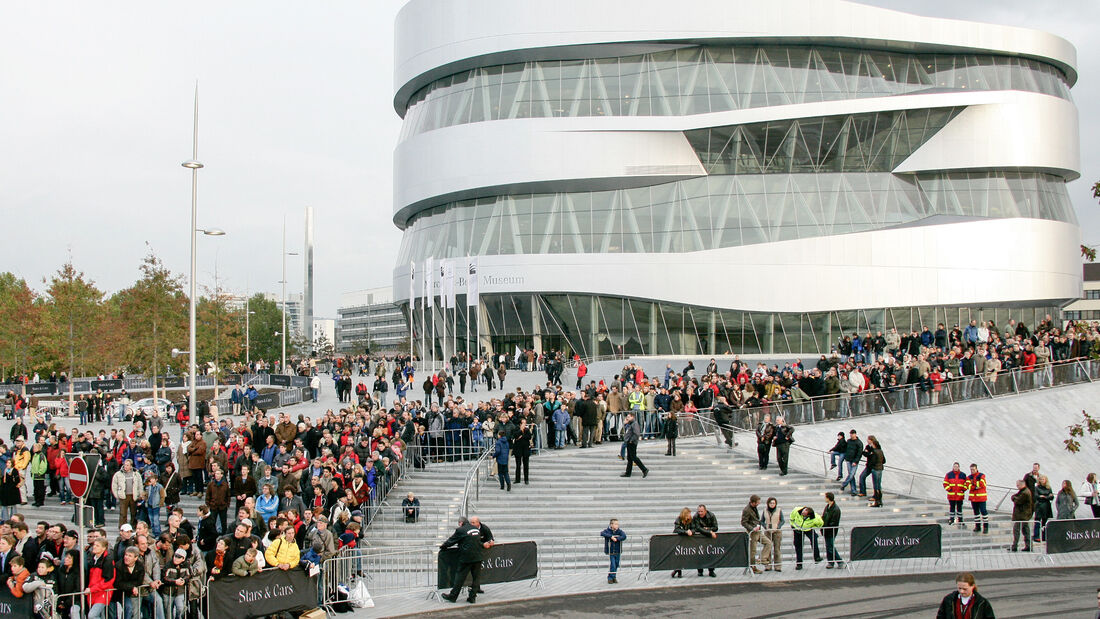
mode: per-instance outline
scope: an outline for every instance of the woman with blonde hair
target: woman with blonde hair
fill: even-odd
[[[692,536],[694,532],[693,514],[689,508],[684,507],[674,523],[674,533],[678,535],[688,536]],[[672,578],[682,578],[682,570],[674,570],[671,575]]]

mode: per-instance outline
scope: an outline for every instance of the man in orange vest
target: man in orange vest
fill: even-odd
[[[986,507],[987,497],[987,489],[986,476],[979,472],[977,465],[972,463],[970,467],[971,474],[967,478],[967,487],[975,519],[975,526],[973,531],[988,534],[989,530],[989,524],[988,515]]]
[[[961,472],[959,462],[954,462],[951,471],[946,474],[943,482],[943,486],[946,492],[949,503],[949,525],[957,523],[961,526],[964,524],[962,508],[966,493],[967,487],[967,478],[965,474]]]

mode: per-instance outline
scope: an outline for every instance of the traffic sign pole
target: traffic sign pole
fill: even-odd
[[[80,577],[80,591],[84,593],[86,586],[85,579],[86,557],[86,534],[84,525],[85,499],[88,483],[88,473],[83,451],[70,464],[70,487],[79,497],[78,504],[78,524],[80,555],[79,573]],[[73,467],[78,468],[75,488],[73,485]],[[83,475],[81,480],[79,470],[83,470]],[[80,493],[75,492],[76,488],[82,489]]]

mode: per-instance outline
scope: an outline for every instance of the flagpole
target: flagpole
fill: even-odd
[[[469,313],[470,282],[471,276],[469,271],[470,271],[469,255],[467,255],[464,267],[467,272],[466,315],[465,318],[465,351],[467,355],[467,366],[468,368],[471,361],[470,356],[470,345],[469,338],[470,334],[469,325],[470,311]]]

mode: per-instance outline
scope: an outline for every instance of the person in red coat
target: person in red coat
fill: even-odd
[[[955,462],[951,471],[946,474],[943,482],[943,486],[946,492],[949,503],[949,524],[954,524],[957,522],[961,527],[964,522],[962,508],[966,493],[967,485],[967,476],[961,471],[959,462]]]
[[[89,610],[88,615],[89,619],[97,618],[106,616],[107,606],[110,602],[115,580],[114,564],[108,556],[108,541],[103,538],[98,538],[92,543],[93,555],[88,572],[88,584],[84,592],[88,597]]]

